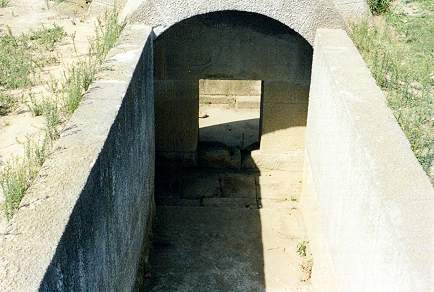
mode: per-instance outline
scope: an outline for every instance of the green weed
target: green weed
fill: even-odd
[[[370,9],[370,10],[373,14],[378,15],[383,14],[389,11],[391,4],[391,0],[368,0],[368,5]]]
[[[123,28],[123,25],[118,23],[118,14],[117,10],[105,13],[104,17],[98,20],[98,25],[96,29],[96,36],[94,40],[91,44],[91,55],[95,56],[98,62],[101,63],[103,62],[110,49],[114,46]]]
[[[308,241],[301,241],[303,242],[299,242],[297,246],[297,254],[302,257],[306,257],[307,255],[307,251],[309,243]]]
[[[51,140],[57,139],[58,135],[57,126],[61,124],[62,120],[62,110],[60,104],[58,100],[52,100],[48,98],[37,99],[31,94],[29,94],[29,99],[27,103],[27,106],[34,116],[44,116],[46,120],[47,124],[47,128],[46,129],[47,133]]]
[[[115,10],[105,14],[103,18],[98,20],[98,25],[96,29],[96,37],[91,43],[90,50],[88,58],[80,61],[71,68],[67,72],[63,88],[65,109],[67,113],[72,114],[78,107],[82,99],[84,94],[94,79],[99,68],[109,51],[116,43],[116,42],[124,26],[118,23],[118,12]]]
[[[88,88],[95,77],[97,69],[97,65],[93,59],[89,58],[88,59],[80,61],[71,68],[67,74],[67,77],[63,86],[64,100],[66,112],[72,114],[78,107],[82,99],[83,95]]]
[[[9,95],[5,93],[0,91],[0,117],[1,115],[5,115],[8,113],[13,109],[16,104],[16,99]]]
[[[61,124],[62,120],[61,107],[60,109],[58,101],[52,101],[46,100],[44,104],[44,110],[43,112],[45,119],[46,117],[47,125],[46,131],[48,136],[51,140],[55,140],[59,137],[58,126]]]
[[[15,37],[8,33],[7,35],[0,37],[0,85],[7,89],[14,89],[25,86],[30,84],[30,74],[33,70],[33,57],[28,48],[28,45],[24,39],[19,37]]]
[[[117,11],[113,11],[106,14],[98,23],[95,39],[91,43],[91,47],[88,58],[83,59],[71,67],[65,74],[65,78],[61,84],[51,80],[48,85],[53,94],[62,96],[62,103],[57,100],[44,99],[39,101],[30,94],[28,105],[34,115],[44,115],[47,121],[46,134],[44,140],[36,143],[29,140],[25,147],[25,158],[11,160],[0,174],[0,183],[5,195],[5,203],[4,207],[6,216],[9,220],[18,208],[23,197],[45,160],[50,150],[52,141],[58,138],[58,125],[60,125],[65,114],[72,114],[77,108],[84,94],[94,79],[109,50],[115,45],[123,27],[117,21]],[[35,33],[31,36],[24,39],[12,37],[7,40],[12,43],[27,40],[45,48],[49,49],[63,37],[63,30],[54,27],[53,30]],[[30,66],[23,76],[27,76],[32,69],[32,58],[29,54]],[[15,85],[8,88],[15,88],[28,83],[26,78],[26,82]],[[3,52],[0,46],[0,63]],[[22,48],[21,44],[15,47]]]
[[[431,31],[434,26],[434,4],[421,0],[414,3],[421,3],[421,7],[425,7],[424,11],[413,16],[405,14],[399,7],[391,9],[384,17],[384,22],[372,22],[364,21],[351,26],[350,34],[354,42],[363,56],[379,86],[385,91],[388,103],[402,129],[409,141],[413,151],[434,184],[434,173],[430,173],[430,169],[434,166],[434,102],[433,98],[434,88],[434,36]]]
[[[53,51],[56,44],[62,40],[66,35],[63,28],[57,25],[52,26],[54,27],[47,28],[43,27],[34,32],[30,33],[29,38],[32,41],[36,42],[37,45],[42,48],[45,48],[46,50]]]
[[[6,35],[0,37],[0,85],[6,89],[14,89],[24,87],[31,84],[31,76],[41,67],[56,60],[46,52],[53,51],[54,47],[65,35],[63,28],[56,26],[50,28],[42,28],[34,32],[27,34],[23,34],[19,36],[13,36],[9,28]]]
[[[9,161],[4,168],[0,175],[0,185],[3,191],[5,199],[4,208],[5,213],[8,220],[12,218],[13,215],[19,207],[21,201],[26,191],[36,176],[40,168],[48,155],[49,147],[49,140],[46,138],[39,142],[35,142],[29,139],[25,146],[25,155],[22,159],[16,158]]]
[[[0,0],[0,8],[4,8],[8,6],[10,1],[11,0]]]
[[[34,116],[40,116],[42,115],[44,110],[43,105],[43,101],[40,100],[36,98],[35,97],[32,93],[29,93],[28,96],[28,100],[26,104],[29,110],[33,115]]]

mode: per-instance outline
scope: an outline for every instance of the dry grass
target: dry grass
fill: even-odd
[[[98,22],[95,39],[91,41],[91,48],[87,57],[81,59],[69,68],[60,84],[55,80],[50,81],[51,94],[58,98],[47,98],[39,100],[30,94],[28,99],[27,106],[34,116],[42,115],[46,118],[47,124],[46,132],[42,141],[36,141],[29,140],[25,147],[25,158],[16,158],[8,162],[0,175],[0,185],[3,190],[5,198],[4,208],[6,216],[9,220],[19,207],[21,201],[48,155],[53,141],[59,137],[59,125],[77,109],[87,89],[95,78],[96,74],[110,49],[115,45],[123,27],[117,21],[118,11],[107,12]],[[35,45],[46,51],[52,51],[56,43],[66,35],[60,27],[55,26],[49,29],[44,28],[30,34],[17,38],[10,35],[3,39],[6,46],[18,49],[17,54],[5,57],[8,61],[3,63],[4,67],[10,64],[16,65],[18,70],[13,69],[8,74],[6,83],[0,85],[9,88],[16,88],[26,86],[30,84],[29,76],[36,64],[31,49],[31,45]],[[2,65],[1,58],[7,51],[2,51],[0,42],[0,70]],[[0,110],[7,99],[0,96]],[[20,71],[22,75],[18,76],[16,71]]]
[[[22,199],[26,190],[28,189],[46,158],[49,150],[49,139],[46,137],[40,141],[35,142],[29,139],[28,140],[25,146],[25,156],[22,158],[15,158],[8,163],[0,174],[0,185],[3,190],[5,198],[4,209],[7,219],[12,218]]]
[[[123,26],[117,22],[118,14],[116,10],[111,12],[107,12],[104,17],[98,20],[98,25],[96,29],[96,37],[91,43],[89,55],[87,59],[80,61],[71,68],[67,74],[64,82],[62,86],[64,95],[64,102],[66,111],[70,114],[74,112],[77,108],[82,99],[84,94],[94,79],[96,73],[109,51],[115,44],[122,30]]]
[[[11,110],[12,111],[16,104],[17,103],[15,99],[10,95],[4,92],[1,92],[0,90],[0,116],[8,114]]]
[[[56,60],[49,52],[53,50],[55,45],[61,41],[65,35],[63,28],[55,25],[48,28],[43,27],[36,31],[18,36],[13,36],[9,29],[5,36],[0,37],[0,86],[7,90],[12,89],[21,88],[32,84],[32,74],[45,65],[55,62]]]

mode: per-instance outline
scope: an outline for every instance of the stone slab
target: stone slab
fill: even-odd
[[[300,259],[296,253],[297,245],[305,236],[301,216],[295,211],[289,211],[281,209],[271,209],[257,210],[245,208],[217,208],[161,207],[159,211],[157,226],[155,231],[154,252],[151,262],[151,277],[147,282],[147,291],[299,291],[308,285],[299,280],[302,276],[299,267]]]

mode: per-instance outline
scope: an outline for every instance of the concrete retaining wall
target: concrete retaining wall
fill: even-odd
[[[376,85],[360,55],[344,31],[322,29],[317,32],[315,43],[307,128],[303,201],[314,257],[313,284],[317,291],[434,291],[434,263],[433,254],[434,232],[434,190],[411,150],[409,144],[387,105],[383,93]]]
[[[149,242],[148,237],[153,207],[154,150],[153,69],[152,47],[153,39],[151,28],[142,25],[126,26],[119,44],[112,51],[97,81],[92,84],[84,100],[67,125],[55,147],[55,152],[46,162],[39,176],[22,203],[20,209],[11,222],[6,235],[2,236],[0,244],[0,291],[131,291],[136,284],[136,277],[141,264],[146,264],[146,252]]]

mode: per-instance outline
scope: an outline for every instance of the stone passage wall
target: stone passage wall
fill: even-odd
[[[217,104],[221,105],[223,104],[231,108],[235,108],[239,109],[246,108],[258,109],[259,111],[262,91],[262,82],[255,80],[221,80],[203,79],[199,81],[199,104],[212,105]]]
[[[387,105],[383,94],[376,84],[357,50],[343,30],[318,30],[316,38],[306,137],[305,172],[303,197],[306,219],[314,255],[313,284],[318,291],[432,291],[434,284],[434,261],[433,257],[434,227],[434,191],[427,177],[418,163],[406,139]]]
[[[150,26],[126,26],[117,48],[112,50],[102,72],[89,90],[84,100],[71,119],[56,146],[54,154],[47,161],[36,182],[26,196],[8,231],[0,243],[0,291],[131,291],[136,284],[136,278],[140,265],[146,263],[146,252],[149,242],[147,238],[153,209],[154,144],[153,79],[152,50],[153,38]]]
[[[284,152],[303,149],[304,131],[306,120],[312,56],[312,48],[306,40],[288,27],[270,18],[257,14],[231,11],[200,15],[178,23],[158,37],[155,44],[156,139],[156,148],[158,153],[179,153],[182,158],[188,153],[194,153],[197,149],[198,135],[199,79],[263,80],[263,107],[261,151]]]
[[[358,18],[362,18],[367,16],[369,12],[368,3],[367,5],[368,0],[333,0],[337,9],[345,20],[349,21],[354,20]]]

